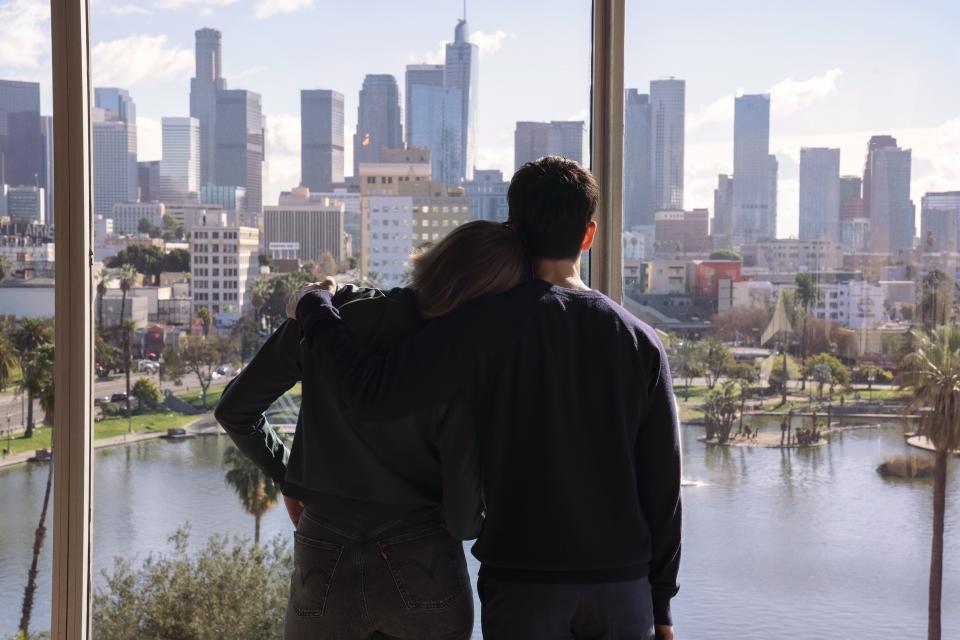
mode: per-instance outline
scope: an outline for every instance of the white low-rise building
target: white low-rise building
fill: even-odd
[[[259,232],[257,228],[230,224],[230,215],[223,211],[215,213],[197,213],[189,227],[189,238],[191,246],[191,284],[194,312],[201,307],[207,307],[220,325],[229,324],[239,319],[242,314],[250,310],[250,284],[255,279],[259,270],[258,256]]]

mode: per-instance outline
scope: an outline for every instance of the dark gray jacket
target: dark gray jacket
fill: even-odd
[[[478,536],[482,520],[479,468],[475,431],[470,412],[460,400],[448,401],[388,423],[361,421],[328,384],[322,364],[302,344],[300,323],[289,319],[278,328],[244,370],[227,386],[215,410],[216,418],[238,447],[281,487],[284,494],[312,504],[330,498],[370,504],[372,508],[409,506],[411,511],[438,506],[451,533],[460,539],[472,539]],[[387,292],[348,285],[340,288],[334,300],[355,336],[375,349],[384,349],[419,330],[423,323],[416,309],[414,293],[399,288]],[[302,399],[293,445],[288,451],[264,416],[270,405],[298,382],[302,382]]]

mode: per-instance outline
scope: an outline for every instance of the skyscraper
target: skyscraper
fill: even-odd
[[[7,184],[13,186],[42,186],[43,169],[42,164],[43,152],[40,111],[40,98],[39,83],[4,80],[0,80],[0,184]]]
[[[942,252],[949,252],[954,253],[960,250],[960,190],[951,192],[928,192],[921,199],[921,248],[925,253]]]
[[[479,50],[476,44],[470,43],[466,18],[459,20],[455,28],[454,41],[445,46],[444,87],[449,93],[458,96],[446,107],[454,113],[459,109],[460,115],[457,130],[453,132],[454,139],[448,155],[449,168],[445,171],[451,176],[451,181],[459,182],[471,178],[476,162],[477,118],[478,93],[479,81],[478,70]]]
[[[195,31],[195,76],[191,79],[190,92],[190,116],[198,120],[200,131],[200,181],[202,185],[215,180],[216,133],[217,92],[226,89],[226,82],[221,75],[221,33],[214,29],[204,28]]]
[[[218,91],[216,96],[215,165],[215,184],[222,186],[244,187],[246,194],[246,211],[258,215],[262,212],[262,185],[265,135],[260,94],[238,89]]]
[[[563,121],[537,122],[521,121],[516,124],[514,145],[515,157],[515,169],[519,169],[523,164],[545,156],[561,156],[582,163],[584,126],[584,121]]]
[[[737,246],[776,237],[776,159],[769,154],[770,116],[770,95],[743,95],[735,99],[734,135],[733,216],[732,243]]]
[[[849,176],[841,176],[839,182],[839,192],[840,216],[841,220],[850,220],[864,217],[864,212],[862,194],[862,178],[859,176]]]
[[[353,140],[354,153],[353,158],[353,176],[359,176],[359,164],[364,163],[379,163],[383,155],[383,149],[398,149],[403,147],[402,125],[400,119],[399,91],[395,76],[384,74],[370,74],[365,77],[359,96],[357,128]]]
[[[156,160],[152,161],[138,161],[138,174],[139,202],[145,202],[160,201],[160,167],[161,161]]]
[[[93,112],[92,133],[93,176],[94,182],[94,212],[109,218],[112,214],[114,205],[118,203],[137,202],[138,192],[137,145],[136,128],[134,124],[122,120],[113,112],[108,112],[101,108],[95,108]]]
[[[444,88],[444,65],[408,65],[406,72],[406,124],[406,141],[409,146],[431,149],[432,172],[433,178],[447,185],[459,184],[463,179],[462,170],[461,145],[462,115],[461,102],[463,95],[459,89]]]
[[[160,175],[160,199],[164,202],[197,201],[200,188],[200,132],[198,119],[191,117],[164,117],[162,121],[162,158],[159,169]]]
[[[405,77],[405,127],[406,141],[408,145],[430,148],[433,156],[437,156],[437,150],[432,147],[431,116],[435,114],[433,104],[438,104],[442,101],[444,81],[444,64],[412,64],[406,66]],[[438,108],[435,113],[439,115],[443,112]]]
[[[652,210],[683,210],[685,115],[685,81],[673,78],[650,81],[652,186],[653,190]]]
[[[642,225],[651,225],[655,223],[652,201],[652,181],[653,177],[652,156],[652,116],[649,95],[639,94],[637,89],[629,88],[625,92],[623,168],[623,211],[624,229],[630,229]]]
[[[54,204],[54,184],[53,133],[53,116],[41,116],[42,149],[41,166],[42,176],[40,182],[44,190],[46,218],[46,225],[55,225]]]
[[[839,238],[839,213],[840,209],[839,190],[840,150],[828,148],[802,148],[800,157],[799,180],[799,239]]]
[[[127,90],[113,87],[104,88],[95,88],[95,106],[105,110],[113,115],[108,117],[108,119],[117,119],[132,124],[136,125],[136,110],[135,105]]]
[[[339,183],[344,181],[344,98],[342,94],[333,90],[320,89],[301,91],[301,184],[314,192],[327,191],[332,183]]]
[[[869,218],[871,235],[870,250],[875,253],[894,253],[900,250],[912,249],[915,235],[915,209],[910,197],[911,151],[899,148],[893,136],[873,136],[870,140],[864,174],[864,216]]]
[[[721,244],[729,244],[732,230],[733,206],[733,177],[725,174],[718,174],[718,186],[714,191],[714,216],[710,234],[717,238]]]

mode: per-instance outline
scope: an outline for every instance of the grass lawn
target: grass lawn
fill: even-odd
[[[137,415],[133,416],[131,422],[133,434],[152,431],[157,432],[163,432],[170,428],[182,427],[196,418],[192,416],[187,416],[174,413],[165,412]],[[35,429],[33,438],[27,439],[16,436],[9,442],[13,453],[31,452],[39,448],[49,448],[51,444],[51,429],[47,427]],[[95,423],[95,440],[128,434],[128,426],[126,418],[110,418]],[[4,439],[0,444],[3,448],[7,448],[7,440]]]
[[[177,394],[177,396],[184,401],[199,409],[203,409],[200,390]],[[211,410],[215,407],[221,396],[225,385],[209,387],[207,397],[207,409]],[[301,384],[297,383],[288,391],[286,395],[299,404],[302,396]]]

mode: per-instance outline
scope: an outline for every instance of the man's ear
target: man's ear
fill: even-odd
[[[597,229],[597,225],[596,221],[591,220],[587,225],[581,246],[581,251],[585,252],[590,250],[594,241],[595,236]]]

